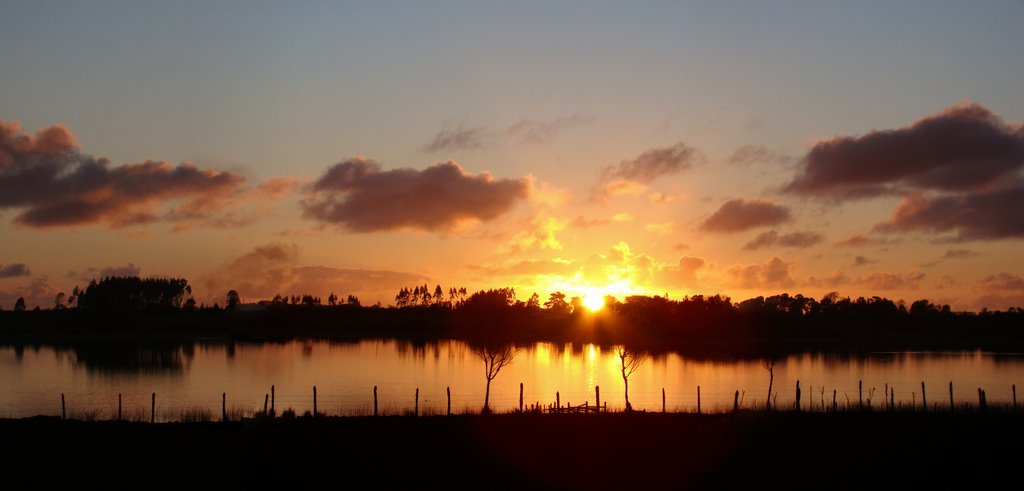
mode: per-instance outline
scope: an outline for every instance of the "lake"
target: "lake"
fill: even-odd
[[[296,341],[281,343],[198,343],[149,346],[0,347],[0,418],[60,414],[60,394],[64,394],[69,418],[115,418],[118,394],[122,394],[125,419],[149,419],[151,393],[156,393],[157,420],[176,421],[187,408],[207,411],[219,418],[222,393],[226,393],[228,410],[248,415],[262,410],[265,396],[274,384],[276,411],[292,408],[300,414],[311,410],[313,385],[317,387],[319,412],[334,415],[373,414],[373,387],[378,386],[379,407],[382,414],[401,414],[413,410],[417,388],[421,414],[443,414],[447,409],[446,389],[450,388],[453,412],[479,411],[484,401],[484,363],[461,341],[420,344],[391,340],[367,340],[358,342]],[[1024,379],[1024,354],[972,352],[915,353],[903,352],[851,356],[809,353],[782,357],[775,361],[773,387],[778,407],[793,407],[797,379],[803,391],[803,407],[812,404],[815,410],[831,408],[834,390],[837,406],[859,405],[858,381],[863,381],[863,404],[881,407],[887,387],[892,388],[897,406],[921,405],[921,382],[925,382],[928,406],[949,407],[949,382],[953,382],[955,403],[978,404],[978,387],[985,390],[989,404],[1010,403],[1013,385]],[[594,404],[596,385],[610,411],[624,408],[623,382],[614,346],[538,343],[522,348],[512,363],[501,370],[491,386],[491,407],[498,412],[518,409],[521,382],[526,406],[536,402],[546,406],[559,397],[562,404]],[[769,373],[761,359],[694,359],[670,353],[649,358],[629,379],[629,396],[635,410],[661,411],[663,388],[667,411],[697,411],[697,385],[701,390],[702,411],[730,411],[737,390],[744,407],[763,407],[768,397]]]

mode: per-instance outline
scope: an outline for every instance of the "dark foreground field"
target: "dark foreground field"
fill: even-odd
[[[817,489],[954,487],[958,482],[975,489],[984,486],[1016,487],[1022,479],[1024,416],[1011,414],[840,413],[836,414],[757,413],[733,415],[653,414],[565,415],[506,415],[434,417],[329,418],[217,423],[156,424],[64,421],[48,418],[0,421],[0,444],[4,449],[5,480],[21,475],[38,485],[71,484],[133,489],[218,486],[232,488],[280,484],[286,489],[316,487],[365,489],[384,488],[568,489],[781,488]]]

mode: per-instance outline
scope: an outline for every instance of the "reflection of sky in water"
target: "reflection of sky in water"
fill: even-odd
[[[173,419],[184,408],[199,406],[219,415],[221,392],[227,392],[229,406],[254,410],[261,407],[271,384],[275,384],[277,410],[292,407],[301,413],[312,407],[312,385],[317,385],[321,412],[347,414],[371,413],[373,386],[378,386],[381,410],[391,414],[411,408],[416,388],[420,388],[420,409],[434,414],[446,410],[446,388],[451,386],[453,410],[478,409],[484,397],[483,363],[461,342],[416,343],[375,340],[347,344],[318,341],[294,341],[281,344],[239,343],[233,345],[197,344],[136,347],[108,346],[0,348],[0,418],[60,413],[60,394],[65,392],[70,416],[97,410],[103,418],[115,415],[118,393],[123,394],[125,410],[148,413],[150,392],[157,392],[158,415]],[[863,381],[864,399],[880,406],[887,386],[893,388],[897,403],[920,402],[921,381],[925,382],[929,404],[949,405],[948,382],[953,381],[956,403],[977,403],[977,388],[985,389],[989,403],[1010,402],[1012,385],[1024,379],[1024,355],[971,352],[936,353],[874,353],[862,356],[803,354],[778,359],[773,388],[779,405],[793,403],[796,381],[800,379],[804,403],[830,406],[834,389],[838,404],[858,403],[858,381]],[[618,409],[623,405],[623,386],[617,357],[609,346],[539,343],[521,351],[512,364],[502,370],[492,385],[491,404],[499,410],[517,407],[521,382],[526,403],[552,403],[557,390],[563,403],[593,403],[595,385],[601,386],[601,400]],[[761,360],[725,360],[685,358],[675,354],[662,354],[649,359],[630,379],[630,399],[636,409],[661,410],[661,388],[665,388],[668,410],[692,410],[696,405],[696,386],[701,385],[702,407],[707,410],[730,408],[736,391],[740,391],[744,405],[763,405],[768,395],[768,373]]]

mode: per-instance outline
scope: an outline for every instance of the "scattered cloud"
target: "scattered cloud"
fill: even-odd
[[[748,166],[756,164],[786,164],[790,162],[790,158],[773,151],[762,145],[744,145],[739,147],[727,158],[726,162],[733,165]]]
[[[602,171],[592,193],[592,199],[596,201],[605,201],[610,197],[622,194],[626,191],[638,194],[646,190],[646,185],[663,176],[677,173],[687,169],[701,158],[701,152],[680,142],[672,146],[656,148],[646,151],[635,158],[630,160],[625,160],[616,165],[605,167]]]
[[[431,278],[421,274],[381,270],[353,269],[336,268],[322,265],[303,265],[299,263],[299,248],[296,244],[280,243],[270,243],[255,247],[250,251],[225,263],[223,267],[205,276],[202,282],[204,289],[204,301],[223,303],[227,291],[233,289],[240,294],[244,302],[252,302],[269,299],[278,294],[287,295],[308,293],[325,299],[332,292],[342,296],[354,293],[366,303],[381,301],[387,304],[401,286],[431,282]]]
[[[792,193],[840,199],[874,196],[890,193],[903,193],[906,189],[950,191],[979,191],[995,185],[1001,180],[1015,175],[1024,165],[1024,132],[1020,125],[1007,124],[982,105],[965,103],[951,107],[939,113],[921,119],[908,126],[892,130],[874,131],[858,136],[839,136],[816,143],[804,158],[803,170],[785,189]]]
[[[754,251],[763,248],[776,246],[798,248],[806,248],[815,245],[824,241],[824,236],[819,233],[808,231],[799,231],[780,235],[776,230],[771,230],[760,234],[750,241],[745,244],[741,249]]]
[[[1015,290],[1024,291],[1024,279],[1019,275],[1004,272],[988,276],[979,282],[982,287],[987,289],[1000,291]]]
[[[871,264],[877,263],[877,261],[869,259],[861,255],[857,255],[854,259],[852,266],[857,267],[863,266]]]
[[[1024,215],[1010,211],[1024,209],[1024,183],[1018,186],[988,192],[930,197],[920,194],[913,194],[904,198],[887,221],[876,225],[875,232],[906,232],[920,230],[935,232],[954,232],[951,241],[988,240],[1024,237]]]
[[[853,283],[867,287],[871,291],[904,290],[915,290],[920,289],[920,284],[926,277],[925,273],[910,271],[911,272],[899,273],[876,272],[859,278]]]
[[[699,229],[706,232],[725,233],[734,233],[765,226],[778,225],[792,220],[792,215],[789,208],[766,201],[756,200],[733,199],[724,203],[717,211],[700,224]]]
[[[67,277],[87,282],[94,279],[98,280],[109,277],[123,277],[140,276],[141,268],[129,262],[126,266],[109,266],[100,268],[94,267],[89,267],[79,272],[73,271],[68,272]]]
[[[0,265],[0,278],[12,278],[26,276],[30,276],[31,274],[30,270],[26,264],[22,263],[11,263],[13,264]]]
[[[687,201],[693,198],[690,193],[672,194],[667,194],[659,192],[654,192],[647,195],[649,204],[666,204],[681,201]]]
[[[775,256],[761,264],[734,265],[727,268],[726,273],[732,287],[740,289],[759,289],[766,290],[791,288],[797,284],[793,277],[795,265]]]
[[[48,279],[46,277],[33,279],[28,285],[21,286],[8,291],[0,290],[0,307],[6,310],[11,310],[14,306],[18,298],[24,298],[27,308],[32,309],[36,307],[45,308],[49,308],[53,306],[56,297],[62,290]]]
[[[356,157],[330,167],[321,177],[310,186],[310,194],[301,204],[305,218],[328,224],[340,225],[351,231],[367,232],[402,229],[412,229],[436,232],[451,231],[464,222],[491,220],[509,211],[518,201],[527,199],[531,188],[528,179],[496,179],[486,172],[474,175],[466,172],[454,161],[435,164],[421,171],[412,169],[381,170],[380,165],[370,159]]]
[[[446,127],[442,128],[435,136],[432,141],[422,147],[422,151],[432,153],[444,151],[469,150],[476,150],[485,148],[485,140],[487,135],[486,128],[482,127],[467,127],[464,125],[460,125],[454,128]]]
[[[564,130],[574,127],[592,124],[597,119],[593,117],[574,114],[568,117],[564,117],[549,121],[543,121],[527,118],[523,119],[507,128],[505,134],[524,142],[541,144],[551,142]]]
[[[245,177],[229,172],[202,168],[190,163],[174,165],[159,160],[113,166],[107,159],[94,157],[80,152],[74,135],[64,126],[52,126],[38,130],[34,135],[26,134],[19,124],[0,121],[0,209],[18,209],[13,222],[27,227],[42,228],[100,225],[119,227],[166,222],[184,228],[195,225],[235,226],[249,223],[261,215],[258,211],[239,209],[256,202],[265,203],[268,198],[279,199],[290,190],[287,178],[273,179],[252,188],[245,187]]]
[[[555,186],[549,183],[541,181],[532,175],[529,175],[524,178],[528,184],[528,198],[530,202],[553,208],[558,208],[572,201],[573,196],[569,189]]]
[[[560,250],[564,247],[557,238],[556,233],[566,228],[566,222],[557,218],[546,212],[540,212],[531,219],[526,229],[517,233],[507,242],[499,247],[498,252],[504,254],[518,254],[533,250]]]
[[[674,222],[668,221],[670,222],[656,223],[649,223],[645,225],[645,230],[649,232],[663,234],[669,233],[673,230],[675,226]]]
[[[836,246],[843,247],[866,247],[877,246],[881,247],[898,244],[900,240],[891,238],[870,236],[863,234],[857,234],[836,243]]]

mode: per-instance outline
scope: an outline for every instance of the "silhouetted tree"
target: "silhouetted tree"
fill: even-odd
[[[338,300],[338,296],[333,292],[332,291],[328,298],[328,303],[330,306],[334,306],[337,304]]]
[[[77,304],[79,308],[94,310],[111,311],[171,310],[180,309],[186,299],[191,296],[192,290],[185,279],[124,277],[107,277],[100,281],[92,280],[85,290],[77,296]]]
[[[629,378],[634,372],[638,368],[644,363],[648,356],[646,352],[629,349],[621,345],[615,352],[620,359],[621,373],[624,383],[624,387],[626,411],[632,411],[632,407],[628,395],[628,382]]]
[[[55,296],[54,303],[54,310],[60,310],[66,308],[65,304],[65,300],[66,296],[64,292],[60,292]]]
[[[769,371],[770,378],[766,407],[767,409],[771,409],[772,404],[772,389],[774,377],[774,367],[776,360],[774,356],[772,356],[762,360],[764,368]]]
[[[355,295],[349,294],[347,297],[347,304],[351,306],[357,307],[361,306],[360,300]]]
[[[554,313],[561,314],[569,313],[569,305],[565,300],[566,294],[557,291],[549,295],[549,300],[544,303],[545,308]]]
[[[539,296],[537,293],[533,293],[529,299],[526,304],[526,308],[532,310],[539,310],[540,306],[539,301]]]
[[[489,402],[489,391],[492,380],[496,377],[501,368],[511,363],[514,358],[520,349],[510,344],[489,344],[471,348],[473,351],[485,364],[485,374],[486,380],[485,399],[482,412],[485,414],[490,413]]]
[[[26,309],[26,305],[25,301],[23,297],[19,297],[16,301],[16,302],[14,306],[14,311],[19,312],[25,311]]]
[[[232,289],[227,292],[225,309],[229,311],[235,311],[239,309],[241,304],[241,300],[239,295],[236,290]]]

